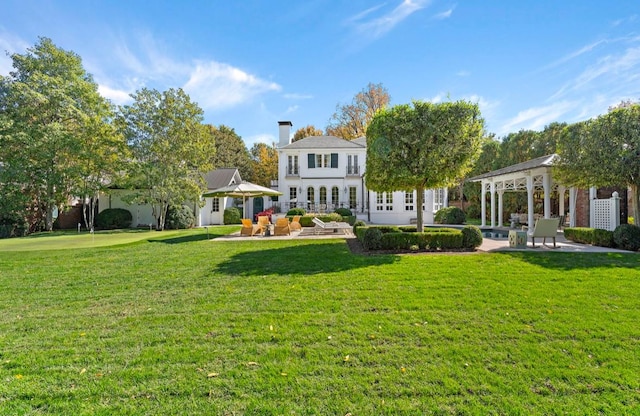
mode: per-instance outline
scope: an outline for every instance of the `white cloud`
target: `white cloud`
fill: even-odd
[[[550,123],[556,121],[560,120],[560,117],[568,113],[576,108],[576,103],[568,101],[560,101],[547,106],[539,107],[534,107],[521,111],[513,118],[506,121],[496,133],[502,135],[523,129],[530,130],[540,130]]]
[[[295,105],[288,107],[286,111],[285,110],[285,114],[290,114],[296,112],[299,108],[299,106],[298,105]]]
[[[451,17],[453,12],[455,8],[455,6],[453,6],[453,7],[443,12],[439,13],[434,16],[435,19],[439,20],[443,20]]]
[[[270,146],[275,143],[277,143],[277,140],[275,136],[270,134],[259,134],[257,135],[251,136],[244,138],[247,148],[250,149],[254,145],[258,143],[262,143],[266,144]]]
[[[283,97],[287,99],[299,100],[303,100],[315,98],[313,97],[315,96],[307,94],[291,93],[287,93],[289,94],[284,94]]]
[[[471,72],[467,70],[461,70],[457,72],[456,75],[460,77],[467,77],[471,75]]]
[[[403,0],[400,4],[391,11],[381,16],[367,20],[372,14],[384,5],[381,5],[368,9],[346,20],[348,24],[355,24],[356,28],[361,35],[365,35],[374,39],[382,36],[394,28],[398,24],[414,13],[426,7],[431,2],[428,0]]]
[[[104,97],[110,100],[115,104],[119,105],[123,105],[131,102],[132,100],[128,92],[111,88],[105,85],[99,85],[98,92]]]
[[[205,109],[218,109],[231,107],[248,101],[261,94],[281,90],[281,86],[276,83],[263,80],[242,70],[227,64],[212,61],[198,63],[191,73],[189,79],[183,87],[188,94]]]
[[[20,38],[4,31],[0,32],[0,75],[8,75],[13,69],[13,61],[9,55],[16,53],[25,53],[27,48],[32,46]]]

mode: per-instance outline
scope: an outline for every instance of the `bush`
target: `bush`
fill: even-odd
[[[594,236],[594,229],[585,227],[575,227],[571,228],[564,228],[564,234],[565,238],[569,240],[577,243],[588,244],[594,244],[595,239]]]
[[[463,238],[462,244],[463,248],[474,249],[480,246],[483,242],[483,238],[481,230],[477,226],[469,225],[462,228],[462,232]]]
[[[436,212],[434,220],[436,224],[462,224],[465,222],[466,218],[465,214],[460,208],[451,206],[453,207],[446,207],[441,209]]]
[[[613,234],[613,238],[616,246],[624,250],[634,251],[638,251],[640,248],[640,227],[635,225],[627,224],[621,224],[614,230]]]
[[[28,229],[28,225],[25,219],[18,214],[9,212],[9,213],[0,214],[0,238],[19,237],[26,236]]]
[[[465,213],[467,218],[480,219],[481,215],[481,209],[478,205],[474,204],[467,206]]]
[[[229,207],[231,208],[226,208],[223,215],[223,221],[225,225],[234,224],[241,224],[241,215],[242,215],[239,209],[234,207]]]
[[[121,208],[111,208],[104,210],[98,214],[95,220],[97,228],[104,229],[117,229],[128,228],[131,224],[132,220],[132,216],[131,212],[125,209]]]
[[[365,232],[363,237],[362,242],[363,247],[367,250],[378,250],[382,247],[381,242],[383,233],[379,228],[375,227],[368,227]]]
[[[365,222],[361,220],[358,220],[354,222],[353,227],[353,231],[354,235],[357,235],[357,230],[359,227],[363,227],[367,225],[366,224]]]
[[[291,217],[297,215],[303,216],[307,213],[306,212],[304,208],[300,208],[296,207],[298,208],[293,208],[288,211],[287,211],[286,215],[287,217]]]
[[[406,233],[413,233],[417,232],[417,226],[399,226],[398,228],[401,232]]]
[[[183,229],[192,228],[195,224],[195,217],[192,211],[188,206],[184,205],[177,206],[170,206],[168,210],[167,215],[165,222],[165,227],[169,229]]]
[[[601,229],[594,229],[593,234],[593,244],[597,246],[606,247],[614,247],[615,245],[614,239],[612,231]]]
[[[352,213],[350,209],[344,208],[337,208],[334,212],[344,217],[352,216]]]

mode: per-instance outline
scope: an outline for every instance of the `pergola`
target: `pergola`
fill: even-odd
[[[490,193],[490,226],[495,227],[500,224],[503,217],[503,193],[527,191],[527,216],[529,225],[534,225],[534,193],[539,190],[544,193],[544,218],[551,218],[551,194],[553,190],[557,190],[559,195],[559,211],[562,215],[565,211],[564,197],[567,187],[557,184],[552,178],[552,166],[557,154],[551,154],[470,178],[469,180],[475,182],[481,182],[481,196],[482,226],[487,226],[486,221],[487,205],[485,195]],[[571,227],[575,224],[575,210],[577,189],[570,188],[569,198]],[[497,196],[497,216],[500,220],[496,223],[496,194]]]

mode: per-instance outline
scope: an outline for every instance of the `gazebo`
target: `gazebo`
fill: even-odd
[[[551,218],[551,192],[557,190],[559,197],[559,215],[565,215],[565,197],[566,187],[555,182],[552,176],[552,166],[554,161],[558,156],[554,153],[473,177],[468,180],[481,183],[481,198],[482,226],[487,227],[486,217],[487,212],[486,193],[490,193],[490,227],[500,226],[503,218],[503,193],[508,192],[527,192],[527,219],[530,226],[534,224],[534,193],[542,190],[544,197],[544,218]],[[569,188],[569,216],[571,226],[575,226],[575,210],[577,195],[577,188]],[[496,220],[496,207],[497,211],[498,222]],[[497,208],[496,205],[496,194],[497,196]]]

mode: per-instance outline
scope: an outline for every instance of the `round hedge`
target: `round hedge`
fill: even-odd
[[[465,214],[460,208],[451,206],[443,208],[437,211],[435,215],[434,222],[438,224],[462,224],[465,222],[466,218]]]
[[[232,224],[241,224],[241,215],[242,215],[239,209],[234,207],[230,207],[225,209],[224,214],[223,221],[225,225]]]
[[[474,249],[478,247],[482,244],[483,240],[482,232],[478,227],[471,225],[466,226],[461,229],[463,236],[463,247],[469,249]]]
[[[379,228],[375,227],[371,227],[366,230],[364,235],[362,243],[363,247],[367,250],[379,250],[382,246],[382,232]]]
[[[96,226],[101,229],[117,229],[128,228],[131,224],[132,220],[132,216],[131,212],[125,209],[121,208],[110,208],[104,210],[98,214],[95,220]]]
[[[613,239],[617,247],[626,250],[637,252],[640,248],[640,227],[635,225],[627,224],[621,224],[614,230],[613,235]]]
[[[178,206],[170,206],[168,211],[166,220],[165,224],[167,229],[183,229],[192,228],[195,224],[195,217],[192,211],[188,206],[184,205]]]
[[[343,217],[348,217],[353,215],[350,209],[344,208],[338,208],[333,212],[337,213]]]
[[[296,207],[297,208],[293,208],[288,211],[287,210],[286,216],[288,216],[289,217],[298,215],[303,216],[307,213],[306,212],[304,208]]]

